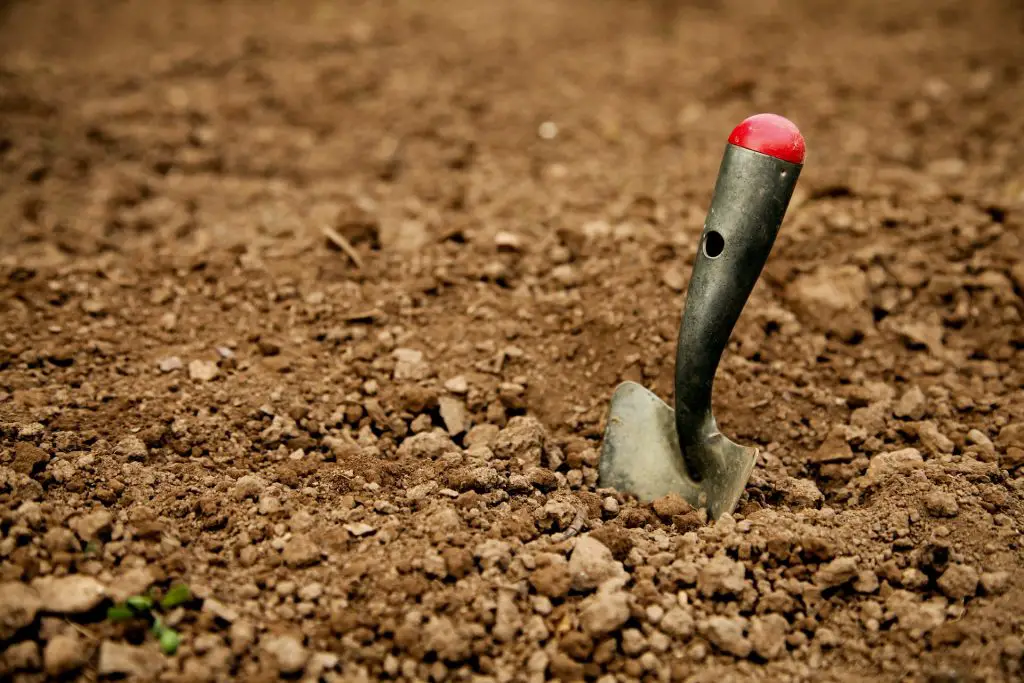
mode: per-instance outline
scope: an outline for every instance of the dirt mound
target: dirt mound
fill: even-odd
[[[19,680],[129,676],[175,680],[477,681],[1018,680],[1024,667],[1024,564],[1018,535],[1024,520],[1024,161],[1015,145],[1024,127],[1019,6],[1009,2],[781,3],[500,2],[386,3],[192,1],[167,4],[6,3],[0,15],[0,674]],[[677,498],[644,505],[597,485],[597,461],[607,402],[616,382],[631,378],[670,398],[679,307],[727,132],[744,116],[772,109],[799,123],[810,150],[793,205],[718,372],[715,402],[724,432],[763,451],[738,511],[714,524]],[[106,607],[150,590],[158,597],[185,582],[195,597],[162,616],[182,637],[176,655],[166,657],[141,625],[106,620]]]

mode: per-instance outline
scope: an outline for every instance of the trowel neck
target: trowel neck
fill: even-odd
[[[800,165],[730,144],[726,148],[711,204],[700,240],[689,286],[677,346],[675,382],[675,411],[679,441],[686,457],[686,448],[717,430],[712,414],[712,388],[718,366],[733,329],[770,253],[801,169]],[[693,475],[700,477],[702,465],[687,458],[687,465]]]

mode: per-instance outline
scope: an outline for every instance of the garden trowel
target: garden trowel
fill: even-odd
[[[633,494],[646,502],[674,492],[697,508],[705,508],[711,520],[733,511],[747,483],[759,450],[734,443],[721,433],[712,412],[712,387],[719,361],[736,322],[762,270],[773,245],[803,165],[805,150],[803,138],[794,124],[778,115],[760,114],[744,120],[729,137],[700,240],[688,290],[677,344],[674,409],[645,387],[629,381],[618,386],[612,397],[599,467],[600,485]]]

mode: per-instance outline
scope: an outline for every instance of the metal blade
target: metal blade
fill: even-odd
[[[674,412],[666,403],[641,385],[631,382],[626,382],[617,387],[612,397],[599,467],[600,485],[631,493],[646,502],[675,492],[695,507],[704,507],[713,520],[733,510],[744,489],[757,457],[758,449],[739,446],[715,431],[705,440],[693,447],[706,451],[705,456],[716,460],[716,476],[702,482],[694,481],[687,472],[676,432]]]

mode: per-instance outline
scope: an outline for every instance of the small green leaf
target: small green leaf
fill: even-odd
[[[133,610],[137,612],[145,612],[151,610],[154,605],[153,599],[148,596],[136,595],[126,599],[125,603]]]
[[[188,586],[183,584],[178,584],[171,587],[160,602],[161,608],[168,610],[188,602],[192,597]]]
[[[163,631],[159,635],[159,639],[160,647],[164,654],[169,655],[173,655],[177,650],[180,643],[180,636],[175,630],[165,627]]]
[[[107,613],[107,620],[114,622],[121,622],[129,620],[133,618],[135,614],[128,606],[122,603],[108,608]]]

